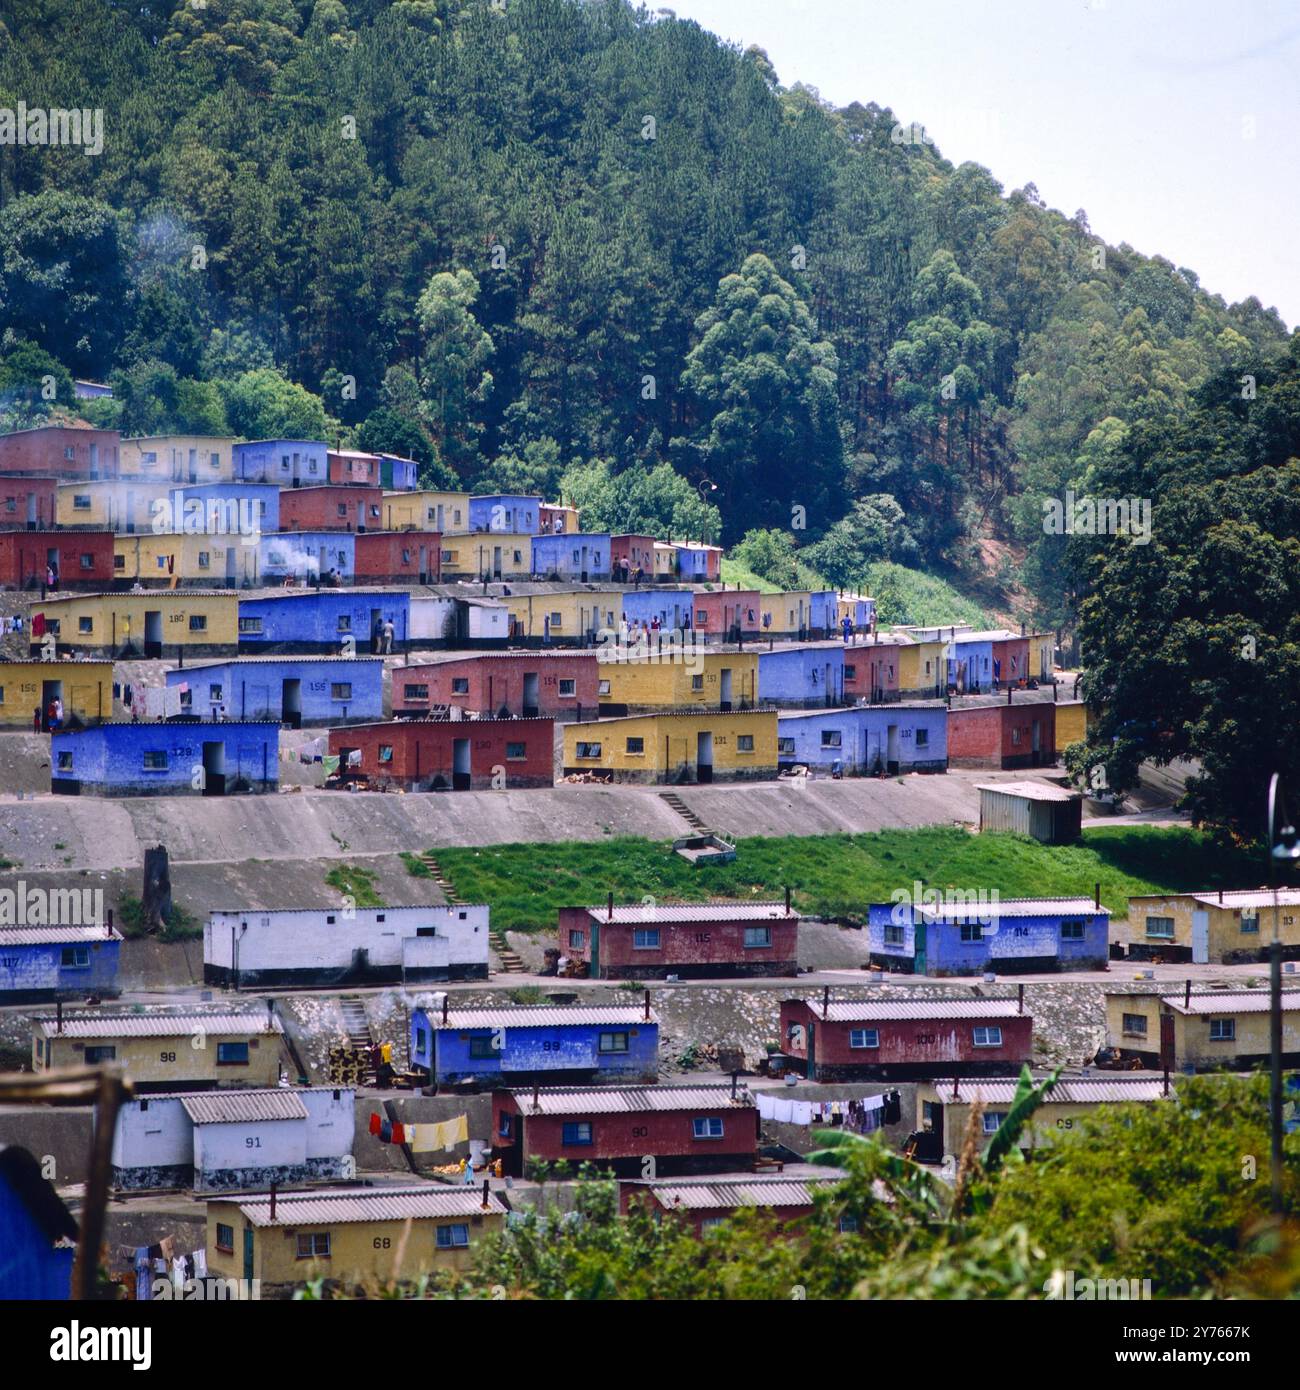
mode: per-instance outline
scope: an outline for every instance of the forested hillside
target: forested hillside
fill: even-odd
[[[73,376],[112,380],[116,399],[91,410],[132,433],[178,428],[250,435],[318,434],[419,456],[428,477],[482,488],[567,490],[602,524],[649,517],[680,531],[775,529],[832,583],[848,583],[882,560],[943,574],[971,592],[1009,588],[1027,617],[1057,625],[1070,622],[1078,583],[1059,538],[1043,536],[1041,497],[1061,494],[1138,427],[1181,412],[1192,391],[1216,373],[1240,374],[1281,351],[1286,327],[1254,298],[1233,306],[1199,288],[1195,271],[1100,242],[1083,213],[1048,210],[1032,185],[1007,194],[983,167],[951,164],[916,130],[870,102],[837,111],[804,86],[782,86],[763,52],[731,49],[696,26],[606,0],[7,0],[0,23],[0,106],[103,107],[104,151],[0,146],[0,383],[10,427],[51,408],[38,383],[52,372],[67,406]]]

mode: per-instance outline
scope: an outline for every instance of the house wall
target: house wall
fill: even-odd
[[[233,439],[229,437],[166,435],[123,439],[120,448],[120,472],[123,477],[198,483],[233,480]]]
[[[677,545],[677,571],[683,579],[692,582],[718,582],[720,577],[721,549],[716,547]]]
[[[341,530],[359,532],[379,529],[382,521],[383,492],[378,486],[340,486],[289,488],[280,495],[278,521],[263,528],[272,531],[322,531]]]
[[[1052,916],[1017,916],[1008,911],[999,914],[995,931],[985,924],[980,940],[962,941],[958,922],[928,922],[913,924],[910,907],[901,907],[903,941],[898,943],[885,941],[885,927],[893,924],[894,904],[872,904],[868,909],[868,942],[871,959],[877,963],[914,962],[918,953],[918,937],[922,938],[927,975],[936,976],[977,974],[988,968],[1004,974],[1033,970],[1106,969],[1109,953],[1109,918],[1106,912]],[[1061,939],[1062,920],[1077,921],[1081,915],[1084,925],[1082,941]],[[997,911],[991,902],[988,909],[990,916]]]
[[[51,529],[56,525],[58,485],[56,478],[30,478],[0,475],[0,530]]]
[[[137,583],[146,588],[174,588],[180,583],[187,587],[230,588],[260,583],[261,565],[256,536],[247,541],[241,536],[222,534],[144,533],[114,538],[114,579],[116,587]]]
[[[118,476],[121,441],[119,431],[51,426],[37,428],[0,435],[0,474],[24,474],[76,478],[114,477]]]
[[[399,667],[393,673],[392,709],[394,714],[426,712],[432,705],[454,705],[493,716],[504,710],[511,715],[524,715],[524,680],[531,675],[537,678],[536,713],[550,718],[574,718],[582,706],[590,717],[597,705],[598,668],[595,653],[530,654],[468,656],[460,660]],[[573,681],[573,694],[560,694],[560,681]],[[459,681],[467,683],[464,690],[456,688]]]
[[[879,766],[888,772],[889,758],[889,729],[897,729],[897,771],[945,771],[948,763],[947,712],[942,706],[910,706],[898,704],[874,707],[830,710],[809,715],[778,716],[778,734],[784,749],[779,754],[781,765],[804,765],[828,771],[838,761],[844,772],[869,775]],[[826,744],[824,739],[838,735],[839,743]]]
[[[584,909],[561,909],[557,941],[561,954],[591,963],[595,954],[598,966],[591,972],[594,979],[653,979],[672,973],[683,977],[710,978],[793,976],[797,973],[798,916],[757,920],[728,918],[725,907],[720,907],[716,918],[687,923],[638,923],[610,922]],[[745,928],[756,926],[768,927],[771,943],[766,946],[745,946]],[[659,946],[648,948],[635,946],[635,931],[648,926],[659,930]]]
[[[397,584],[438,583],[441,577],[441,536],[435,532],[417,537],[408,532],[390,532],[370,531],[355,536],[355,571],[357,582],[368,584],[393,583]]]
[[[277,1086],[284,1049],[278,1034],[213,1034],[110,1037],[70,1039],[66,1034],[46,1038],[48,1056],[42,1065],[33,1047],[34,1070],[84,1065],[85,1047],[112,1046],[116,1049],[115,1063],[119,1063],[137,1086],[160,1090]],[[249,1061],[245,1064],[221,1064],[217,1063],[218,1044],[229,1041],[249,1043]]]
[[[690,590],[661,587],[648,587],[625,591],[620,595],[622,622],[630,629],[638,627],[649,628],[657,618],[661,630],[683,631],[692,614],[694,594]]]
[[[1073,743],[1085,741],[1090,721],[1086,705],[1081,701],[1058,701],[1055,707],[1055,729],[1056,745],[1058,757],[1062,756],[1066,747]]]
[[[370,654],[376,620],[392,619],[395,650],[403,649],[407,641],[410,611],[410,596],[402,591],[339,590],[326,588],[299,593],[238,599],[239,644],[241,651],[253,653],[290,652],[326,652],[334,654]]]
[[[196,1131],[179,1098],[155,1097],[125,1100],[119,1109],[111,1148],[110,1181],[113,1187],[125,1190],[140,1190],[192,1186],[194,1182],[194,1140]]]
[[[399,491],[385,492],[383,506],[383,529],[388,530],[414,529],[446,533],[466,531],[469,525],[469,494],[466,492],[424,490],[411,492]]]
[[[328,479],[331,484],[350,485],[362,485],[377,488],[382,484],[382,470],[379,456],[356,451],[332,451],[327,451]]]
[[[113,575],[113,534],[106,531],[0,531],[0,587],[15,589],[38,589],[44,584],[50,551],[57,555],[58,582],[60,589],[103,589],[111,583]]]
[[[154,513],[152,502],[168,497],[166,485],[151,486],[137,479],[65,482],[57,485],[55,519],[60,528],[104,530],[122,533],[151,528]]]
[[[383,489],[413,491],[418,487],[418,465],[416,461],[386,454],[379,454],[381,483]]]
[[[653,1022],[630,1024],[556,1024],[544,1026],[508,1026],[501,1030],[501,1047],[487,1058],[471,1055],[471,1039],[492,1039],[492,1028],[463,1029],[441,1027],[436,1010],[431,1020],[426,1010],[415,1009],[411,1017],[411,1065],[429,1071],[438,1084],[452,1084],[471,1077],[481,1080],[498,1079],[506,1085],[524,1084],[536,1078],[544,1083],[621,1081],[625,1083],[655,1082],[658,1064],[658,1024]],[[600,1032],[628,1033],[628,1050],[624,1053],[600,1053],[598,1045]]]
[[[466,533],[448,532],[442,534],[440,546],[440,564],[443,575],[449,579],[477,579],[526,580],[532,575],[532,534],[516,534],[480,532]]]
[[[715,780],[771,779],[776,775],[777,716],[775,711],[734,711],[727,713],[634,716],[629,718],[567,725],[564,731],[564,772],[595,770],[607,771],[615,781],[656,782],[698,779],[699,734],[707,732],[713,735],[713,776]],[[596,757],[578,757],[577,743],[599,743],[602,752]],[[626,751],[628,738],[642,738],[643,753]],[[753,739],[752,751],[740,751],[736,740],[743,734]]]
[[[602,710],[611,714],[645,712],[662,709],[682,709],[694,706],[715,710],[722,702],[724,673],[730,672],[731,688],[730,705],[754,707],[759,697],[759,656],[753,652],[701,652],[693,648],[689,664],[678,655],[662,660],[600,660],[597,676],[610,687],[599,695]],[[695,676],[701,677],[698,690],[695,685]]]
[[[148,594],[119,593],[32,601],[31,618],[44,618],[47,633],[51,620],[58,623],[57,648],[89,655],[115,655],[124,651],[139,655],[145,651],[148,613],[157,613],[163,652],[184,648],[186,654],[232,655],[237,641],[238,598],[234,594],[162,591]],[[32,655],[39,655],[43,639],[32,630]]]
[[[531,572],[542,577],[578,581],[609,579],[611,572],[611,536],[607,533],[581,533],[533,536],[531,542]]]
[[[233,469],[235,478],[242,481],[275,483],[283,487],[325,484],[329,480],[326,445],[319,441],[289,440],[269,440],[237,443],[232,446]]]
[[[862,645],[849,645],[844,648],[844,693],[847,700],[891,701],[899,698],[901,682],[899,661],[901,645],[887,641],[873,641]]]
[[[716,641],[734,641],[736,634],[746,637],[757,637],[761,630],[760,594],[756,591],[738,590],[704,591],[695,593],[693,625],[695,632]]]
[[[1115,1102],[1077,1103],[1054,1103],[1048,1098],[1035,1112],[1023,1131],[1019,1144],[1021,1148],[1050,1146],[1057,1135],[1071,1133],[1083,1118]],[[942,1100],[942,1088],[937,1092],[933,1086],[922,1085],[917,1088],[917,1130],[921,1129],[925,1102],[943,1101],[943,1152],[945,1156],[959,1154],[970,1118],[971,1105],[967,1103],[954,1104]],[[1009,1103],[986,1107],[985,1113],[1003,1113],[1010,1108]]]
[[[554,720],[541,718],[498,720],[408,721],[355,726],[330,732],[330,755],[341,755],[344,750],[361,749],[360,772],[371,778],[386,779],[409,790],[438,790],[452,785],[455,742],[469,741],[471,788],[550,786],[554,784]],[[510,754],[508,745],[522,744],[522,756]],[[391,755],[381,759],[381,750],[391,748]]]
[[[640,569],[644,578],[652,578],[654,573],[654,537],[631,534],[611,535],[610,548],[612,571],[618,573],[625,565],[629,577]]]
[[[65,661],[15,661],[0,663],[0,726],[31,728],[34,709],[47,707],[48,701],[44,698],[46,682],[60,682],[65,718],[75,715],[88,724],[113,717],[112,683],[113,669],[111,662]]]
[[[120,939],[106,936],[101,940],[17,944],[6,941],[6,931],[0,926],[0,1003],[13,1004],[44,1001],[72,995],[115,996],[120,993],[118,982]],[[89,966],[81,967],[61,963],[64,948],[89,949]]]
[[[335,531],[295,531],[261,535],[258,542],[259,562],[264,582],[273,583],[288,577],[311,580],[317,578],[325,579],[332,568],[345,583],[355,580],[355,533]]]
[[[539,533],[541,499],[535,496],[498,494],[471,496],[469,502],[469,530],[481,532],[503,533],[515,536],[526,535],[531,536]]]
[[[941,641],[921,641],[901,644],[896,648],[899,692],[905,698],[910,696],[931,698],[942,697],[946,688],[946,665],[943,654],[946,644]]]
[[[621,620],[623,595],[617,591],[585,590],[579,592],[562,592],[504,596],[501,600],[509,615],[511,641],[531,645],[571,645],[586,644],[603,628],[616,629]]]
[[[57,794],[105,796],[204,795],[203,785],[195,785],[208,742],[224,744],[227,792],[273,792],[278,786],[278,726],[270,723],[191,723],[145,722],[125,724],[105,724],[78,732],[56,731],[51,736],[51,790]],[[145,753],[165,753],[167,765],[161,768],[145,768]]]
[[[367,721],[383,718],[384,659],[360,656],[352,658],[327,658],[277,661],[255,660],[208,666],[179,668],[165,673],[168,687],[188,686],[191,697],[188,711],[204,719],[215,718],[220,705],[229,719],[283,721],[284,681],[300,681],[301,723],[305,726]]]
[[[794,708],[805,708],[828,703],[839,704],[845,700],[846,649],[838,647],[812,647],[762,651],[758,653],[758,694],[763,703]]]
[[[948,712],[949,765],[956,766],[1010,770],[1025,767],[1053,765],[1056,755],[1055,706],[1044,702],[1027,702],[1019,704],[960,707],[954,705]],[[1038,729],[1038,753],[1034,752],[1034,727]]]

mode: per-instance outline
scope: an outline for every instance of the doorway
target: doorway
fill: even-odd
[[[468,790],[471,786],[471,744],[469,738],[453,740],[453,765],[452,790]]]
[[[494,579],[502,579],[502,550],[500,546],[494,546],[493,551],[492,571]]]
[[[1209,953],[1209,923],[1208,910],[1197,909],[1192,912],[1192,933],[1191,942],[1193,963],[1208,963]]]
[[[1036,718],[1032,723],[1031,739],[1032,743],[1032,766],[1039,766],[1042,761],[1040,723]]]
[[[205,741],[203,745],[202,762],[204,777],[203,796],[224,796],[226,792],[226,749],[223,741]]]
[[[713,779],[713,735],[711,731],[700,731],[697,736],[697,781],[702,784],[711,783]]]
[[[523,679],[523,718],[536,717],[539,713],[539,677],[537,673],[525,672]]]
[[[144,653],[146,658],[158,658],[162,656],[163,640],[163,626],[161,610],[145,610]]]
[[[724,711],[730,711],[732,707],[732,671],[728,668],[723,668],[720,673],[720,708]]]
[[[285,678],[282,683],[281,721],[294,729],[300,729],[302,725],[301,678]]]
[[[43,731],[49,731],[49,713],[51,706],[56,699],[61,701],[63,697],[63,682],[59,680],[47,680],[42,682],[41,707],[41,727]],[[66,708],[63,716],[66,724],[67,713]]]
[[[886,763],[887,772],[892,776],[899,771],[899,732],[897,724],[889,724],[887,728]]]

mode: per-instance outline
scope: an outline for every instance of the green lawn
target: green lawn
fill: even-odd
[[[586,843],[504,845],[482,848],[436,848],[437,861],[463,901],[490,904],[494,926],[506,931],[554,929],[558,907],[602,904],[611,890],[618,904],[638,903],[647,895],[664,900],[701,900],[712,896],[777,900],[790,885],[797,906],[812,915],[863,920],[868,903],[892,901],[891,893],[920,881],[927,889],[997,890],[1002,897],[1089,895],[1100,881],[1102,901],[1119,918],[1126,914],[1129,894],[1254,885],[1263,871],[1241,854],[1216,850],[1205,836],[1183,828],[1121,827],[1090,830],[1076,847],[1049,847],[1012,834],[972,835],[956,828],[933,828],[831,836],[742,839],[735,863],[696,869],[674,854],[668,844],[629,837]]]

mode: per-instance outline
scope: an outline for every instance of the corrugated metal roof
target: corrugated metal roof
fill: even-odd
[[[197,1125],[302,1119],[307,1117],[307,1110],[300,1096],[292,1089],[277,1089],[198,1093],[181,1097],[181,1103],[191,1121]]]
[[[1274,902],[1273,890],[1266,888],[1252,890],[1225,891],[1220,899],[1218,891],[1192,894],[1194,902],[1209,906],[1220,906],[1235,909],[1272,907]],[[1278,906],[1300,906],[1300,889],[1279,889],[1277,895]],[[1168,898],[1175,898],[1182,895],[1170,894]]]
[[[612,918],[607,905],[586,908],[589,913],[600,921],[634,925],[676,922],[692,922],[747,919],[762,920],[797,918],[798,914],[792,910],[788,914],[783,902],[743,902],[724,900],[713,900],[706,903],[657,903],[651,906],[635,905],[614,906]]]
[[[119,942],[124,939],[116,929],[109,930],[104,926],[51,925],[27,926],[0,925],[0,950],[7,946],[97,942],[110,940]]]
[[[30,657],[16,658],[6,658],[0,662],[0,669],[16,666],[50,666],[54,667],[73,666],[113,666],[112,660],[107,658],[59,657],[52,658],[34,658]]]
[[[1024,781],[989,784],[977,784],[977,790],[1001,793],[1043,802],[1067,802],[1080,799],[1079,794],[1045,782]]]
[[[729,1085],[673,1086],[656,1085],[639,1087],[540,1088],[536,1093],[530,1088],[515,1089],[511,1093],[524,1114],[563,1115],[571,1114],[661,1112],[727,1109],[754,1109],[754,1100],[746,1088],[738,1085],[734,1102]],[[533,1102],[534,1094],[538,1097],[536,1107]]]
[[[720,711],[717,707],[695,708],[686,707],[654,710],[644,714],[612,717],[591,721],[574,722],[564,726],[569,729],[588,730],[640,720],[652,720],[664,718],[708,718],[713,719],[738,717],[743,718],[764,715],[775,715],[779,713],[777,706],[761,706],[747,709],[733,709],[729,711]]]
[[[1087,1077],[1060,1080],[1047,1095],[1045,1104],[1070,1104],[1146,1102],[1164,1098],[1164,1083],[1161,1077],[1119,1077],[1097,1078]],[[1017,1083],[1013,1080],[970,1079],[957,1082],[945,1079],[931,1083],[942,1103],[968,1104],[978,1096],[986,1105],[1010,1103],[1014,1099]]]
[[[1092,897],[1014,899],[1002,898],[995,902],[957,904],[936,908],[928,904],[917,907],[915,913],[929,921],[954,922],[1020,917],[1071,915],[1109,915],[1109,908],[1096,906]]]
[[[980,999],[950,998],[925,1000],[887,1000],[831,1001],[827,1011],[823,1011],[819,1001],[808,1001],[816,1014],[830,1022],[840,1022],[930,1019],[1007,1018],[1016,1015],[1017,999]]]
[[[448,1029],[453,1031],[470,1028],[527,1028],[590,1025],[630,1025],[660,1022],[652,1009],[647,1021],[643,1005],[624,1005],[558,1006],[551,1005],[449,1009],[445,1025],[440,1010],[431,1008],[424,1011],[434,1030]]]
[[[433,1219],[489,1214],[505,1214],[506,1208],[495,1194],[489,1193],[485,1214],[481,1188],[427,1186],[406,1188],[386,1187],[346,1189],[331,1191],[277,1194],[275,1218],[270,1215],[271,1197],[241,1201],[238,1208],[254,1227],[311,1226],[332,1224]]]
[[[751,1179],[717,1180],[699,1183],[647,1184],[646,1189],[663,1208],[689,1210],[728,1209],[754,1207],[776,1207],[811,1206],[813,1190],[834,1185],[843,1180],[843,1174],[817,1179],[790,1179],[779,1177],[759,1177]]]
[[[337,726],[329,732],[345,742],[347,737],[354,732],[373,729],[386,729],[390,731],[413,730],[430,727],[445,728],[449,726],[463,725],[477,727],[483,725],[520,726],[545,723],[549,725],[555,722],[554,717],[505,718],[487,717],[475,719],[456,720],[424,718],[383,720]],[[400,672],[403,668],[397,666],[396,671]]]
[[[351,664],[385,661],[383,656],[358,655],[351,657],[328,655],[262,655],[242,656],[189,662],[183,667],[176,667],[166,674],[172,674],[216,667],[242,666],[259,663],[281,663],[288,664],[345,662]]]
[[[77,1038],[181,1036],[202,1032],[209,1035],[239,1035],[282,1034],[283,1028],[278,1018],[270,1017],[264,1012],[214,1013],[183,1012],[167,1014],[156,1013],[89,1015],[64,1015],[61,1035]],[[47,1036],[56,1036],[57,1024],[53,1016],[33,1019]]]
[[[1162,1002],[1178,1014],[1203,1016],[1212,1015],[1219,1016],[1240,1013],[1265,1013],[1271,1011],[1270,992],[1266,990],[1224,991],[1209,994],[1194,994],[1186,1005],[1183,995],[1163,997]],[[1281,999],[1283,1012],[1300,1011],[1300,990],[1282,993]]]

